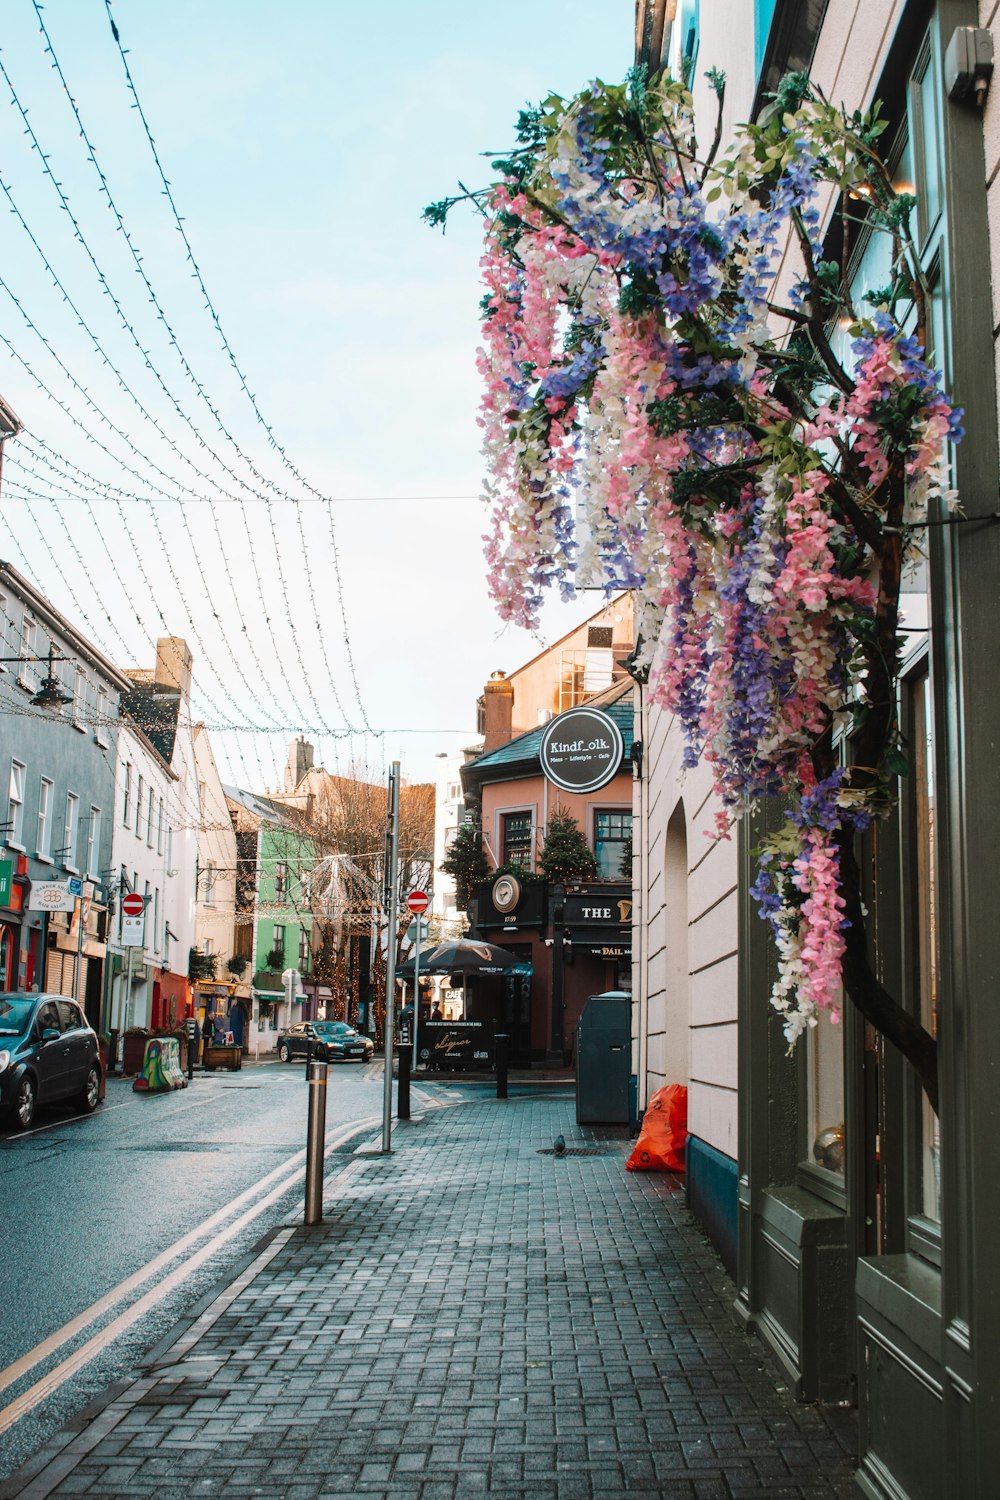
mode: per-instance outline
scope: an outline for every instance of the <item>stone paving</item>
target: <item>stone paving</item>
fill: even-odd
[[[624,1172],[628,1143],[575,1127],[572,1098],[537,1095],[500,1102],[483,1096],[396,1127],[392,1157],[357,1156],[331,1191],[323,1226],[280,1231],[249,1269],[127,1388],[120,1389],[5,1486],[0,1496],[182,1497],[217,1494],[311,1500],[342,1495],[444,1500],[482,1495],[494,1500],[606,1500],[619,1496],[750,1497],[856,1496],[846,1416],[793,1403],[765,1346],[733,1326],[731,1282],[688,1212],[675,1177]],[[539,1155],[561,1131],[570,1146],[597,1145],[601,1155]]]

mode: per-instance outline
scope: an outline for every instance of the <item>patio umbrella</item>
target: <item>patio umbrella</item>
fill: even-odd
[[[521,961],[507,950],[489,943],[465,939],[447,940],[421,952],[419,967],[421,975],[449,973],[472,974],[500,974],[510,971]],[[396,977],[402,980],[412,981],[414,974],[413,958],[396,968]]]

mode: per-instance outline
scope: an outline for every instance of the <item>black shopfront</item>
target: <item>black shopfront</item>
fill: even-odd
[[[571,1065],[574,1059],[575,1029],[587,997],[600,992],[631,988],[631,888],[620,882],[589,882],[563,886],[539,880],[501,876],[476,888],[472,911],[474,935],[507,948],[534,971],[529,975],[514,974],[504,981],[504,994],[498,1002],[497,1021],[510,1034],[510,1060],[517,1065]]]

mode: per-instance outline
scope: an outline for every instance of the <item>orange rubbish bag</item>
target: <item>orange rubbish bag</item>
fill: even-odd
[[[652,1097],[644,1114],[641,1130],[634,1149],[626,1164],[626,1169],[631,1171],[660,1170],[680,1172],[685,1171],[685,1151],[687,1135],[687,1086],[671,1084],[659,1089]]]

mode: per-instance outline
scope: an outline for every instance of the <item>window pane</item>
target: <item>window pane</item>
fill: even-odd
[[[631,879],[631,870],[624,870],[623,864],[632,832],[632,813],[624,811],[600,810],[594,814],[594,847],[598,879],[614,881]]]
[[[530,811],[503,814],[503,849],[502,858],[504,863],[530,868],[532,860],[532,815]]]
[[[936,1038],[938,1028],[937,911],[935,876],[932,715],[929,674],[924,672],[913,685],[913,776],[918,962],[918,986],[921,1024]],[[936,1222],[941,1212],[940,1175],[940,1128],[938,1119],[922,1093],[921,1097],[920,1196],[919,1211]]]
[[[843,1031],[841,1026],[832,1024],[828,1015],[821,1015],[817,1025],[808,1031],[807,1073],[808,1121],[808,1159],[816,1166],[842,1177],[844,1172],[844,1081]]]

